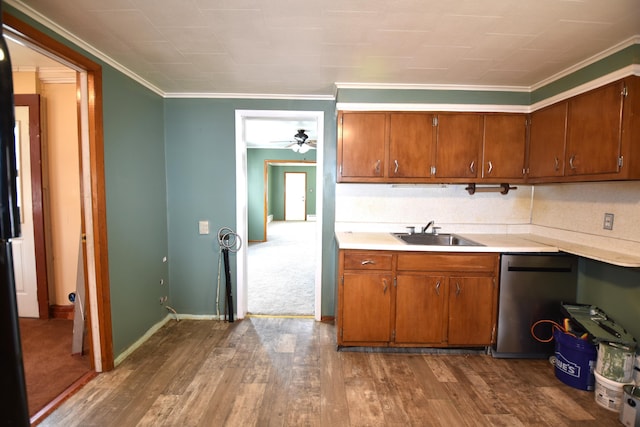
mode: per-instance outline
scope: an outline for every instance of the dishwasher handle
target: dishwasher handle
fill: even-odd
[[[553,266],[555,267],[547,266],[528,266],[508,265],[507,271],[522,272],[547,272],[551,273],[566,272],[572,272],[572,266],[569,265],[565,266]]]

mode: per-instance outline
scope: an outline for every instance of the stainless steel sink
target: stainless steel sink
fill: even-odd
[[[466,239],[454,234],[448,234],[444,233],[440,234],[420,233],[391,233],[396,237],[408,244],[417,245],[446,246],[484,246],[469,239]]]

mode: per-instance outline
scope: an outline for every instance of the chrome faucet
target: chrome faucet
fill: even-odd
[[[424,234],[431,226],[433,229],[434,221],[434,220],[430,220],[425,226],[421,228],[421,232]]]

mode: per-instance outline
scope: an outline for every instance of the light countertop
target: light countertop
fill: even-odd
[[[404,251],[441,252],[467,252],[530,253],[557,252],[562,251],[587,258],[625,267],[640,267],[640,256],[613,251],[532,234],[490,234],[454,233],[462,237],[476,242],[484,246],[447,246],[413,245],[405,243],[390,233],[382,232],[362,232],[338,231],[336,237],[339,249],[374,250]]]

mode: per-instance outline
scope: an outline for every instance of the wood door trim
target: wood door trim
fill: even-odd
[[[42,151],[41,147],[40,96],[36,94],[15,94],[14,99],[14,105],[28,107],[29,111],[30,164],[31,168],[32,217],[34,232],[35,260],[36,272],[38,310],[40,319],[49,319],[49,302],[46,257],[43,200],[43,192],[41,159]]]
[[[267,242],[267,228],[268,206],[268,179],[269,175],[268,170],[269,166],[273,163],[280,164],[288,164],[301,163],[305,166],[312,166],[317,164],[317,161],[305,160],[287,160],[269,159],[264,160],[263,185],[263,238],[262,242]],[[305,213],[306,211],[306,205],[305,207]]]
[[[114,365],[108,258],[107,226],[106,215],[106,195],[104,165],[103,100],[102,87],[102,66],[78,52],[27,24],[9,13],[3,12],[3,20],[6,30],[13,32],[44,50],[52,53],[86,72],[87,76],[88,108],[88,136],[91,178],[91,195],[93,227],[95,276],[96,280],[96,305],[98,325],[92,325],[99,331],[100,349],[100,359],[104,372],[113,369]],[[92,352],[91,359],[93,369],[96,356]]]

